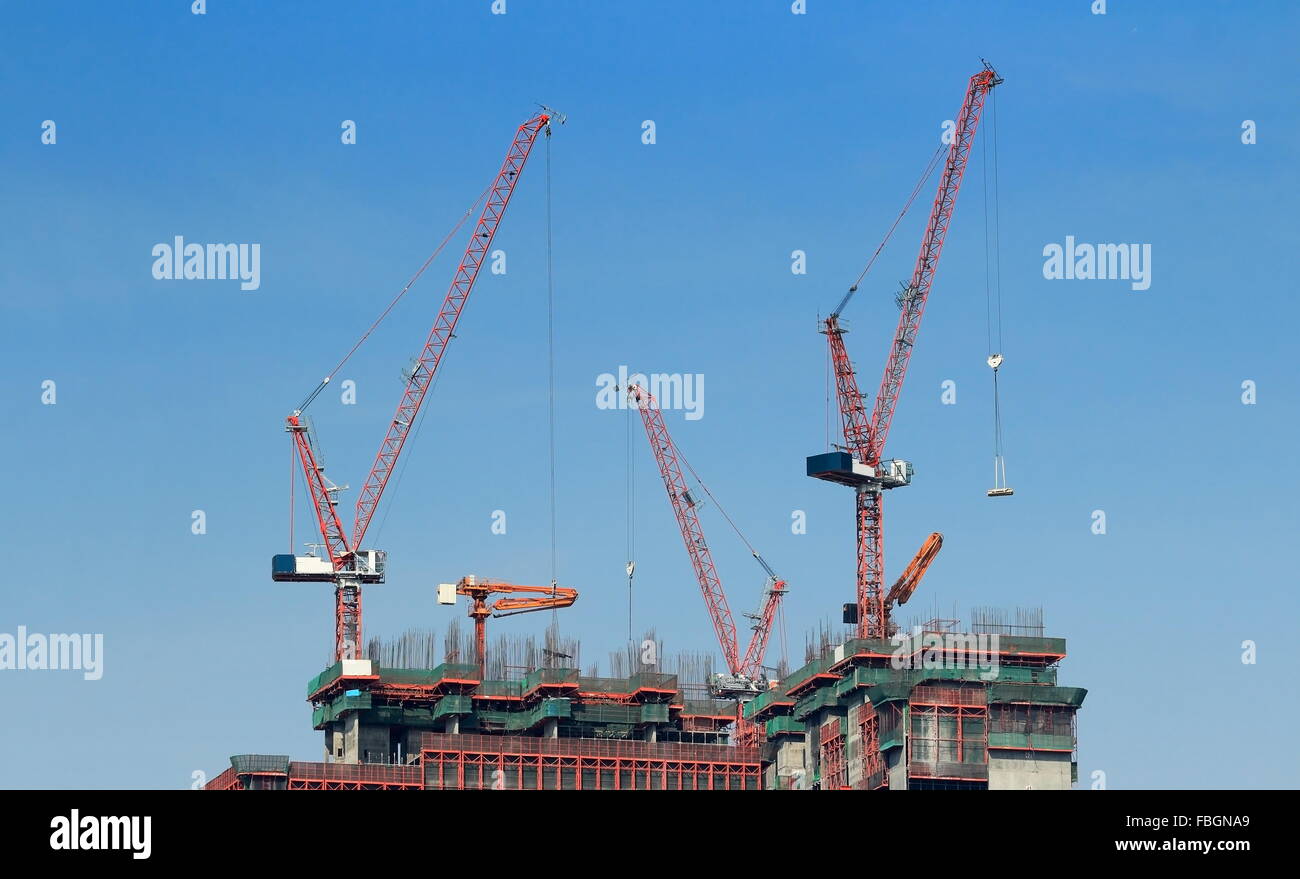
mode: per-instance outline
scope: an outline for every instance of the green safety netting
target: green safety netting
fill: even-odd
[[[230,763],[236,774],[275,772],[288,774],[290,757],[285,755],[236,755],[230,757]]]

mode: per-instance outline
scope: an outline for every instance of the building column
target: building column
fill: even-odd
[[[349,710],[343,721],[343,762],[355,764],[360,762],[360,717],[358,712]]]

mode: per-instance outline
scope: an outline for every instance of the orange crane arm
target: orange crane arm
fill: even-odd
[[[486,674],[486,619],[489,615],[499,617],[547,609],[567,607],[575,602],[578,594],[576,589],[552,585],[543,587],[520,585],[468,576],[462,578],[455,586],[455,593],[469,597],[472,601],[469,613],[475,624],[476,659],[481,679]],[[537,597],[500,598],[489,607],[488,596],[499,593],[529,593]]]
[[[490,606],[494,617],[508,616],[512,614],[571,606],[577,600],[577,589],[554,586],[521,586],[505,584],[496,584],[496,588],[501,591],[537,593],[539,597],[527,598],[500,598]]]
[[[919,585],[928,568],[937,555],[942,545],[942,534],[936,532],[931,534],[891,588],[886,598],[886,608],[895,604],[901,605],[906,603]]]

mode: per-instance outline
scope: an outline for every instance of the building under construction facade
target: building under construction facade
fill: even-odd
[[[313,726],[324,734],[325,762],[309,763],[278,756],[246,755],[231,758],[231,766],[206,786],[210,789],[570,789],[581,790],[690,789],[758,790],[762,779],[760,747],[729,745],[729,730],[737,721],[735,702],[685,698],[674,675],[643,672],[624,678],[587,677],[570,668],[540,668],[515,681],[480,680],[474,664],[444,663],[432,669],[384,669],[371,660],[341,660],[308,683],[308,698],[314,704]]]
[[[1066,655],[1065,640],[1036,634],[966,633],[918,627],[911,635],[886,640],[852,639],[830,648],[744,705],[740,721],[733,701],[691,698],[674,675],[643,671],[622,678],[585,676],[571,668],[537,668],[517,680],[480,680],[475,664],[445,663],[431,669],[385,668],[373,660],[341,660],[308,683],[314,726],[325,737],[323,762],[298,762],[282,756],[242,755],[208,785],[208,789],[711,789],[740,790],[777,789],[1070,789],[1077,779],[1075,716],[1087,690],[1058,685],[1058,665]]]
[[[1087,690],[1057,685],[1058,664],[1066,656],[1065,639],[1030,635],[975,634],[919,629],[905,639],[854,639],[832,648],[745,705],[746,720],[762,725],[765,741],[763,749],[764,787],[771,789],[1070,789],[1077,779],[1075,716]]]

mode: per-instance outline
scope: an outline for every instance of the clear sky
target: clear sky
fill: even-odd
[[[68,671],[1,671],[0,786],[185,787],[239,753],[321,754],[303,695],[331,649],[332,599],[327,586],[272,584],[268,557],[288,547],[289,446],[282,419],[345,352],[490,180],[516,128],[541,101],[569,114],[552,139],[559,580],[582,594],[561,619],[591,664],[624,645],[628,414],[596,408],[597,377],[618,368],[704,376],[704,417],[665,416],[691,463],[790,586],[786,618],[792,663],[802,664],[803,634],[852,598],[854,561],[851,493],[804,476],[804,457],[826,448],[826,351],[815,321],[834,307],[899,210],[983,57],[997,65],[1005,432],[1011,499],[990,501],[992,412],[986,331],[982,142],[973,156],[887,449],[915,463],[916,482],[886,500],[887,575],[892,579],[931,530],[946,543],[915,601],[923,608],[1042,605],[1049,633],[1068,638],[1061,682],[1090,689],[1078,721],[1081,788],[1102,770],[1108,787],[1295,787],[1296,535],[1298,392],[1295,351],[1296,9],[1293,3],[1120,3],[1095,16],[1088,3],[844,3],[810,0],[801,16],[784,0],[688,4],[509,1],[505,16],[488,3],[281,4],[209,0],[204,17],[179,0],[141,4],[5,3],[0,41],[0,257],[5,577],[0,632],[103,633],[103,679]],[[451,348],[403,477],[370,532],[390,556],[389,583],[365,592],[366,635],[447,625],[433,586],[469,573],[532,584],[549,580],[545,156],[536,151],[495,243],[509,254],[506,275],[483,275]],[[340,376],[357,382],[355,406],[328,391],[311,408],[347,518],[465,241],[458,237]],[[670,650],[713,646],[713,633],[642,433],[634,434],[637,629],[655,626]],[[933,180],[849,308],[847,344],[873,393],[897,316],[891,296],[913,265]],[[261,245],[261,288],[246,293],[232,280],[154,280],[152,247],[175,238]],[[1075,241],[1151,245],[1151,288],[1136,293],[1125,280],[1046,280],[1043,248]],[[711,505],[702,515],[736,614],[757,605],[762,574]],[[493,622],[496,631],[540,631],[545,614]],[[357,122],[357,144],[340,143],[342,120]],[[296,542],[312,539],[301,496]],[[791,273],[792,251],[806,251],[807,274]],[[956,382],[957,404],[941,403],[943,381]],[[506,534],[491,533],[493,510],[506,512]],[[42,121],[55,121],[57,143],[42,144]],[[192,534],[192,511],[205,512],[206,534]],[[791,533],[795,510],[806,513],[807,534]]]

